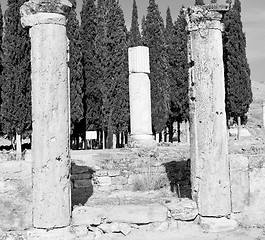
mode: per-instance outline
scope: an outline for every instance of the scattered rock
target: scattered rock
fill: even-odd
[[[197,217],[198,213],[198,211],[196,203],[190,199],[186,198],[182,198],[184,199],[176,199],[172,200],[169,202],[164,204],[168,209],[169,210],[172,217],[176,220],[186,221],[193,220]]]

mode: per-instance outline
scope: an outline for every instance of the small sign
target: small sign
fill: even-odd
[[[92,140],[93,139],[97,139],[97,131],[86,131],[86,139]]]

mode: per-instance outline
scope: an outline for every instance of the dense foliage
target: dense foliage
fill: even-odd
[[[180,122],[188,120],[189,111],[188,86],[188,62],[187,45],[188,37],[186,29],[187,24],[185,18],[183,8],[173,26],[169,10],[167,16],[166,32],[172,32],[172,34],[167,33],[168,49],[170,72],[170,111],[168,125],[169,129],[172,129],[172,124],[176,121]],[[170,130],[170,137],[172,133]]]
[[[83,88],[84,84],[83,75],[82,52],[82,49],[80,33],[79,23],[77,19],[77,15],[75,11],[76,9],[76,0],[71,0],[73,6],[68,18],[67,24],[66,29],[67,27],[67,36],[69,40],[69,56],[68,65],[70,72],[70,101],[71,125],[72,135],[76,135],[77,138],[79,134],[78,131],[80,128],[81,121],[84,119],[83,94]]]
[[[167,74],[168,65],[168,61],[166,47],[166,42],[164,32],[164,23],[155,0],[149,0],[149,4],[146,17],[143,22],[142,31],[142,41],[145,46],[149,47],[150,63],[150,72],[151,91],[152,113],[152,122],[154,131],[157,133],[161,132],[166,126],[166,123],[168,119],[170,94],[168,72]]]
[[[246,38],[242,28],[243,28],[241,18],[241,4],[239,0],[235,0],[233,7],[226,13],[224,18],[225,30],[223,38],[224,50],[225,81],[226,93],[226,110],[228,118],[233,117],[236,122],[238,117],[245,119],[245,114],[249,111],[249,106],[252,101],[252,95],[250,75],[250,69],[247,61],[246,52]]]
[[[129,34],[129,47],[139,46],[140,45],[141,37],[139,29],[138,16],[138,9],[135,0],[133,0],[133,6],[132,15],[131,26]]]
[[[21,134],[31,129],[31,80],[30,47],[31,49],[30,43],[29,30],[22,28],[20,21],[20,15],[19,11],[20,7],[26,0],[9,0],[7,9],[4,16],[5,22],[3,42],[3,49],[4,53],[3,60],[3,72],[1,80],[1,98],[2,102],[1,107],[1,120],[4,133],[14,136],[16,133]]]
[[[81,39],[83,58],[83,66],[84,88],[84,99],[85,119],[86,125],[85,130],[94,130],[98,129],[100,125],[101,113],[101,95],[99,90],[98,81],[96,57],[96,53],[95,40],[97,32],[97,11],[96,6],[94,0],[83,0],[83,4],[81,14],[80,12],[81,18]]]
[[[99,87],[102,99],[102,129],[108,133],[107,142],[107,147],[112,147],[112,134],[115,132],[127,129],[129,120],[129,94],[127,52],[127,32],[124,18],[122,10],[117,0],[109,0],[107,1],[102,1],[98,7],[99,11],[97,32],[98,34],[96,38],[97,60],[99,69],[98,72]]]

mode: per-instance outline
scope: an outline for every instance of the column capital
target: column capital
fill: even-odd
[[[72,5],[70,1],[68,0],[29,0],[22,5],[20,9],[21,21],[23,27],[30,27],[34,25],[41,24],[49,24],[47,23],[61,24],[65,25],[65,16],[67,16],[71,9]],[[54,15],[49,15],[49,14],[53,14]],[[54,22],[51,20],[54,19]]]
[[[226,4],[219,5],[217,4],[211,4],[209,5],[195,6],[185,9],[185,13],[187,24],[187,29],[189,32],[194,31],[201,29],[218,29],[222,31],[223,29],[223,25],[221,22],[222,16],[222,12],[224,12],[228,10],[230,5]]]

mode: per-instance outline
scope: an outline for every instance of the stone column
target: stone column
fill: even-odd
[[[138,146],[151,147],[155,145],[155,142],[152,133],[151,108],[151,104],[150,81],[148,75],[150,73],[149,60],[149,51],[148,47],[140,46],[134,47],[128,49],[129,59],[129,86],[130,108],[130,119],[131,133],[130,146]]]
[[[67,0],[30,0],[21,7],[21,22],[24,27],[30,27],[31,47],[32,111],[32,124],[33,128],[32,139],[33,181],[33,225],[34,229],[28,234],[29,239],[55,239],[57,240],[74,239],[69,229],[71,213],[71,195],[70,176],[69,172],[70,166],[69,141],[69,84],[68,79],[67,56],[66,15],[70,10],[72,4]]]
[[[231,204],[228,155],[228,147],[225,104],[225,93],[222,40],[222,25],[220,21],[222,17],[221,9],[211,9],[211,5],[202,7],[195,6],[190,8],[186,9],[186,19],[188,23],[189,41],[188,48],[189,54],[190,76],[189,82],[190,96],[190,128],[191,160],[191,169],[192,197],[197,203],[200,216],[207,217],[217,217],[226,216],[231,213]]]

